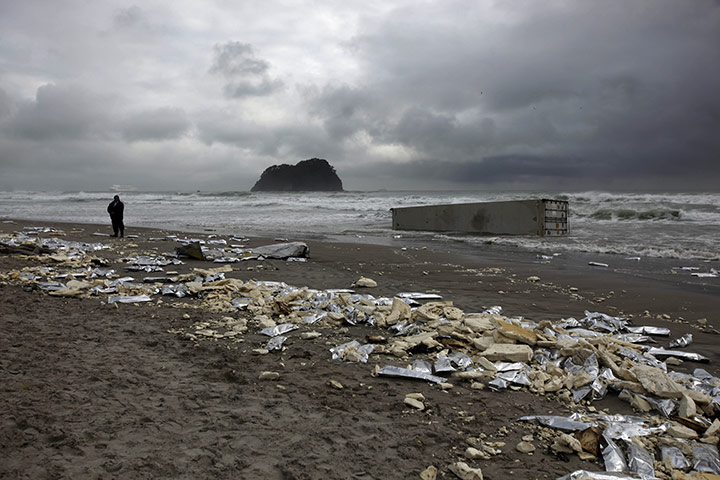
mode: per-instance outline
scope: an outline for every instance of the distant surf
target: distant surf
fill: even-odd
[[[615,193],[591,191],[583,192],[482,192],[468,191],[454,192],[416,191],[254,193],[241,191],[205,192],[126,192],[119,193],[126,206],[125,225],[197,231],[209,230],[246,235],[345,239],[350,242],[371,241],[385,243],[398,236],[422,242],[449,242],[474,246],[488,243],[488,237],[458,232],[404,232],[391,229],[391,207],[544,198],[564,199],[570,202],[569,237],[554,238],[499,236],[491,240],[496,244],[544,253],[572,251],[666,258],[695,259],[714,259],[720,256],[720,193]],[[108,222],[105,208],[117,191],[95,192],[43,192],[16,191],[0,193],[0,217],[102,224]]]

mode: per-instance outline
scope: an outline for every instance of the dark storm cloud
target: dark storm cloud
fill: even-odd
[[[515,184],[588,188],[668,186],[681,189],[720,184],[720,47],[720,3],[709,0],[609,0],[604,2],[456,0],[312,3],[317,15],[306,15],[307,4],[269,1],[251,7],[242,2],[146,1],[141,3],[68,1],[62,9],[53,2],[7,2],[0,9],[0,102],[0,157],[4,173],[27,180],[41,165],[64,165],[70,173],[83,172],[107,151],[127,164],[125,184],[144,177],[146,164],[160,161],[170,174],[158,179],[172,190],[177,182],[194,182],[182,173],[203,158],[203,177],[208,182],[260,172],[270,163],[292,163],[311,157],[327,158],[341,171],[347,188],[447,188]],[[242,33],[244,42],[226,40]]]
[[[67,140],[105,136],[110,122],[108,109],[111,103],[105,98],[89,93],[85,89],[75,86],[58,86],[50,84],[39,87],[34,101],[27,101],[19,103],[17,110],[8,122],[6,133],[14,137],[36,141],[41,141],[51,139],[63,139]]]
[[[259,125],[251,119],[246,119],[221,115],[208,115],[203,117],[198,121],[197,126],[200,139],[208,145],[219,143],[233,146],[260,156],[274,157],[280,161],[292,161],[324,155],[333,158],[340,158],[343,154],[341,146],[336,142],[328,138],[326,134],[319,128],[313,125],[296,123],[280,125],[269,128]]]
[[[209,73],[222,75],[227,82],[223,89],[225,96],[232,98],[240,98],[250,96],[263,96],[268,95],[283,87],[283,82],[277,79],[273,79],[269,74],[270,66],[268,62],[255,56],[252,45],[244,43],[232,41],[214,46],[214,60]]]
[[[158,140],[178,139],[187,132],[191,125],[187,115],[182,109],[176,108],[160,108],[135,114],[126,119],[123,123],[122,128],[122,134],[125,139],[129,141]]]
[[[668,183],[718,174],[720,151],[720,97],[715,92],[720,80],[720,13],[716,2],[682,3],[663,1],[628,3],[523,4],[524,12],[508,7],[501,22],[483,18],[480,12],[437,3],[426,9],[410,6],[367,25],[352,43],[352,48],[365,67],[365,82],[361,88],[327,87],[311,100],[311,111],[321,118],[328,134],[335,138],[365,131],[375,143],[404,146],[415,152],[415,162],[390,168],[421,179],[433,174],[453,182],[489,182],[533,179],[544,183],[573,179],[600,187],[631,175],[651,177],[676,174]]]

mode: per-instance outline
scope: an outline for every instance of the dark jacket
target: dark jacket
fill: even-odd
[[[110,214],[111,218],[121,219],[123,218],[124,206],[123,202],[119,200],[115,201],[113,200],[109,205],[107,209],[108,213]]]

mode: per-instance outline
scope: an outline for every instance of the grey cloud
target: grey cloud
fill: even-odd
[[[342,156],[342,149],[340,145],[328,138],[323,130],[313,125],[307,124],[287,124],[270,128],[266,128],[246,119],[210,114],[200,118],[197,124],[200,139],[207,144],[211,145],[216,142],[230,145],[259,156],[267,156],[276,158],[280,161],[295,161],[320,155],[325,155],[331,158],[338,158]]]
[[[110,101],[106,98],[94,95],[79,87],[73,86],[59,86],[48,84],[38,88],[35,100],[20,103],[16,113],[10,119],[7,127],[10,134],[17,137],[37,141],[60,138],[68,140],[81,138],[100,137],[108,134]]]
[[[161,108],[150,110],[132,115],[123,122],[122,129],[123,137],[127,140],[132,141],[155,140],[166,140],[179,138],[187,132],[191,125],[188,117],[184,110],[177,108]]]
[[[227,82],[223,89],[225,96],[232,98],[240,98],[250,96],[263,96],[268,95],[283,87],[282,80],[272,78],[269,74],[270,64],[265,60],[256,57],[250,44],[233,41],[222,44],[217,44],[214,48],[214,60],[209,73],[223,75]]]
[[[214,49],[215,53],[215,60],[210,70],[211,73],[219,73],[231,77],[237,75],[261,75],[266,73],[269,68],[269,64],[264,60],[255,58],[252,46],[249,44],[232,41],[222,45],[215,45]]]
[[[373,135],[379,134],[382,130],[387,115],[391,113],[384,105],[375,98],[376,92],[369,89],[355,88],[345,85],[336,86],[326,85],[323,89],[311,88],[306,88],[302,90],[308,106],[308,112],[315,117],[321,119],[325,130],[334,140],[339,141],[351,136],[359,131],[366,131]]]
[[[10,116],[13,110],[13,106],[10,99],[9,95],[0,87],[0,119],[4,117]]]
[[[509,20],[496,23],[458,5],[434,13],[412,6],[363,26],[365,30],[353,40],[353,48],[365,69],[364,94],[377,101],[372,107],[353,97],[351,105],[361,105],[364,110],[343,116],[331,109],[321,110],[328,131],[369,131],[377,144],[400,144],[416,150],[417,170],[456,182],[471,180],[483,183],[505,177],[549,182],[572,178],[600,187],[632,175],[678,174],[685,182],[706,172],[716,174],[720,147],[720,101],[713,85],[720,84],[720,49],[716,48],[720,26],[720,10],[715,3],[701,1],[690,4],[662,1],[642,3],[524,5],[522,13],[508,6]],[[324,103],[331,106],[339,91],[325,93]],[[437,170],[424,162],[437,162]]]
[[[141,9],[136,5],[132,5],[132,6],[118,10],[113,17],[113,23],[115,27],[119,29],[133,28],[142,24],[144,20]]]

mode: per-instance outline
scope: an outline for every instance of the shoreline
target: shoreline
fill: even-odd
[[[189,338],[174,332],[193,332],[248,313],[186,308],[182,299],[154,297],[148,304],[108,304],[104,298],[57,298],[6,280],[0,287],[2,370],[4,394],[0,405],[9,415],[0,429],[0,455],[7,460],[0,473],[14,477],[103,476],[130,478],[192,476],[222,478],[367,478],[415,478],[431,464],[452,477],[447,466],[461,460],[482,468],[487,479],[517,477],[554,479],[575,469],[602,470],[601,459],[588,463],[571,454],[562,461],[548,449],[539,448],[531,457],[513,448],[527,434],[541,448],[545,432],[516,421],[523,415],[567,415],[572,408],[553,395],[537,395],[525,390],[501,392],[475,389],[463,382],[446,391],[426,382],[372,376],[375,367],[410,364],[414,356],[372,355],[367,365],[330,359],[329,349],[348,341],[390,332],[363,325],[317,326],[322,336],[312,341],[292,332],[285,352],[256,353],[268,340],[255,326],[234,340]],[[690,374],[698,366],[720,377],[720,354],[717,339],[720,299],[712,285],[688,284],[676,275],[636,277],[620,271],[587,266],[585,259],[566,255],[547,263],[525,254],[508,255],[489,248],[467,256],[425,245],[386,246],[308,240],[308,261],[252,260],[231,264],[226,279],[284,282],[292,286],[319,289],[350,288],[361,276],[376,280],[378,287],[354,291],[391,298],[401,292],[435,293],[468,314],[501,305],[503,315],[539,322],[583,317],[585,310],[632,318],[634,324],[671,328],[671,337],[657,339],[661,347],[684,333],[694,333],[691,349],[711,359],[709,363],[686,362],[674,369]],[[0,233],[12,232],[28,225],[55,227],[65,231],[61,239],[111,245],[111,249],[94,252],[121,276],[150,277],[159,273],[125,271],[122,258],[174,251],[177,241],[150,239],[178,232],[161,229],[125,229],[138,237],[121,239],[92,235],[112,231],[109,225],[19,221],[0,224]],[[502,453],[484,461],[463,459],[466,448],[484,442],[503,442]],[[169,265],[179,276],[226,265],[184,258],[184,265]],[[14,255],[0,255],[1,273],[39,264],[37,260]],[[630,406],[613,394],[593,404],[614,413],[634,414]],[[427,409],[418,413],[402,402],[408,393],[423,393]],[[272,239],[248,238],[249,248],[276,242]],[[278,381],[258,380],[265,371],[279,372]],[[205,238],[215,232],[195,232],[195,236]]]

